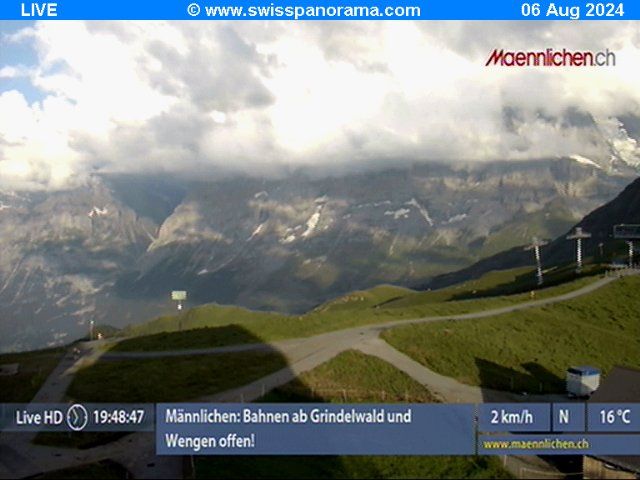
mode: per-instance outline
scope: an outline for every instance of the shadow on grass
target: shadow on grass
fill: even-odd
[[[122,357],[107,355],[96,363],[77,372],[66,394],[73,400],[87,402],[117,403],[172,402],[192,400],[209,400],[212,396],[241,387],[266,377],[264,388],[271,389],[280,381],[285,382],[294,377],[282,352],[275,348],[261,343],[261,339],[240,326],[231,325],[223,327],[205,329],[198,335],[190,334],[186,345],[188,332],[152,335],[143,339],[145,351],[122,353]],[[202,351],[202,349],[215,348],[222,339],[231,337],[249,344],[262,344],[253,349],[247,349],[247,345],[218,351]],[[260,391],[247,391],[238,395],[233,401],[248,401],[260,395]]]
[[[283,456],[279,457],[250,456],[246,457],[203,457],[196,459],[196,478],[294,478],[298,479],[323,478],[505,478],[506,474],[494,459],[479,457],[361,456]],[[405,382],[413,383],[412,379],[405,379],[404,374],[379,359],[358,352],[348,351],[340,354],[335,358],[298,378],[265,394],[256,402],[275,403],[342,403],[346,402],[360,403],[404,403],[400,395],[390,395],[409,389],[413,395],[414,401],[425,402],[434,401],[422,385],[416,383],[413,388]]]
[[[153,335],[142,339],[146,351],[126,354],[121,358],[108,356],[94,364],[77,372],[67,392],[67,397],[72,401],[103,403],[140,403],[173,402],[192,400],[208,400],[222,392],[234,390],[263,378],[267,379],[264,386],[255,386],[252,390],[240,391],[225,401],[249,401],[281,383],[285,383],[294,377],[282,352],[270,346],[263,346],[257,350],[209,354],[185,354],[179,350],[190,348],[214,348],[222,338],[232,338],[255,344],[262,340],[239,326],[232,325],[218,328],[208,328],[200,335],[185,337],[186,332]],[[39,432],[33,443],[47,446],[86,449],[108,444],[126,435],[126,432]]]
[[[212,348],[222,346],[258,343],[262,343],[262,339],[240,326],[232,324],[218,327],[208,327],[179,331],[165,332],[127,339],[119,342],[111,348],[110,352],[151,351],[191,350]]]
[[[535,362],[522,363],[522,367],[529,373],[532,378],[533,386],[537,381],[543,393],[549,392],[550,393],[558,393],[564,391],[566,385],[564,380],[543,366]]]
[[[528,362],[521,365],[527,373],[522,372],[509,367],[503,366],[488,360],[476,357],[475,362],[479,372],[480,384],[481,388],[486,389],[483,393],[484,401],[487,402],[495,401],[494,396],[490,390],[498,390],[516,393],[537,394],[558,393],[563,391],[564,383],[561,379],[544,367],[534,362]]]

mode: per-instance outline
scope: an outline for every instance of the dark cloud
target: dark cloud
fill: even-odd
[[[267,106],[274,102],[274,97],[261,81],[261,76],[269,73],[270,61],[268,57],[258,53],[255,46],[240,36],[233,27],[227,25],[214,29],[181,29],[187,43],[188,53],[182,54],[171,44],[158,39],[147,42],[147,51],[152,58],[160,62],[161,68],[157,70],[146,69],[146,73],[152,85],[169,95],[188,97],[196,107],[204,111],[217,110],[225,112],[248,108],[258,108]]]

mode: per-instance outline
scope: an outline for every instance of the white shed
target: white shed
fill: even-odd
[[[576,367],[570,367],[567,371],[566,376],[567,392],[569,396],[578,397],[590,397],[592,393],[596,391],[600,384],[601,371],[595,367],[587,366],[580,366]]]

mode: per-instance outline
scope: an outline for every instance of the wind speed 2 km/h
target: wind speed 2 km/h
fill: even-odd
[[[621,1],[616,3],[612,2],[605,3],[601,2],[588,2],[581,4],[567,5],[569,4],[558,4],[554,2],[546,3],[532,3],[526,2],[521,4],[521,13],[523,17],[540,17],[552,19],[559,19],[563,18],[567,19],[576,20],[583,18],[583,12],[585,18],[624,18],[624,5]]]

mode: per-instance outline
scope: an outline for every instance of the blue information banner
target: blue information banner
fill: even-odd
[[[640,404],[593,403],[588,405],[588,430],[592,432],[631,432],[640,433]]]
[[[549,1],[494,0],[490,1],[458,0],[298,0],[172,0],[164,1],[138,0],[134,1],[114,0],[103,2],[92,2],[83,0],[23,1],[17,0],[1,0],[0,5],[0,20],[186,20],[363,20],[533,20],[640,20],[640,2],[634,0],[603,2],[585,0]]]
[[[542,432],[551,431],[551,404],[533,403],[511,404],[490,403],[480,405],[479,414],[479,431],[484,432]]]
[[[410,404],[305,404],[158,404],[156,420],[156,452],[160,455],[417,455],[471,455],[475,453],[474,405]]]
[[[584,403],[553,403],[553,411],[552,426],[554,432],[586,432],[586,407]]]
[[[37,403],[25,404],[0,404],[0,430],[18,432],[80,432],[87,431],[94,432],[117,431],[129,432],[140,431],[153,431],[155,426],[155,404],[95,404],[91,403],[61,404],[41,404]]]
[[[548,434],[486,435],[480,435],[478,439],[478,454],[483,455],[620,455],[624,456],[633,455],[640,455],[640,435],[592,434],[588,435],[580,434],[570,434],[552,435]]]

